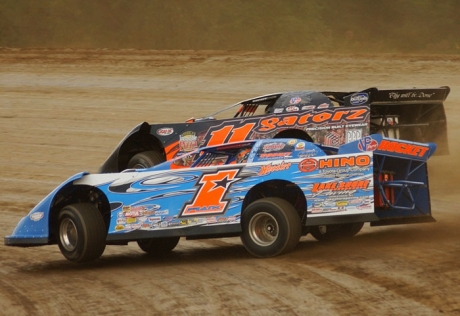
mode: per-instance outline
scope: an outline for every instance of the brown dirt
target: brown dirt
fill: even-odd
[[[374,228],[367,226],[352,240],[321,244],[306,235],[293,253],[270,259],[255,259],[245,251],[238,238],[192,241],[182,240],[171,255],[160,259],[148,257],[134,244],[127,246],[109,246],[101,259],[88,265],[75,265],[65,260],[56,246],[24,249],[0,245],[0,311],[6,315],[44,315],[83,314],[106,315],[146,314],[183,315],[187,314],[254,315],[370,315],[460,315],[460,216],[456,202],[460,175],[456,165],[459,153],[460,58],[456,56],[412,55],[360,55],[202,51],[16,50],[1,49],[0,54],[0,195],[1,216],[0,236],[9,235],[19,220],[54,187],[74,173],[85,170],[94,172],[128,131],[142,121],[155,122],[183,121],[193,116],[200,117],[243,99],[277,91],[309,89],[349,91],[371,87],[390,88],[451,86],[452,91],[445,105],[448,116],[451,156],[433,157],[429,164],[433,210],[437,223]]]

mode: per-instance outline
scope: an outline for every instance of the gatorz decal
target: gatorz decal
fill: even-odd
[[[281,127],[283,128],[287,127],[304,126],[312,123],[316,124],[320,124],[328,122],[331,123],[337,123],[343,120],[348,121],[364,121],[369,113],[368,108],[362,108],[358,109],[342,110],[331,111],[327,110],[315,113],[309,113],[301,115],[291,115],[275,117],[271,117],[261,120],[255,131],[265,133]]]
[[[239,169],[231,169],[227,170],[220,170],[216,173],[203,174],[198,182],[199,187],[192,201],[185,204],[181,213],[181,216],[190,216],[203,215],[220,214],[224,213],[229,203],[230,199],[225,199],[224,197],[228,189],[232,183],[241,179],[235,177],[237,176]]]

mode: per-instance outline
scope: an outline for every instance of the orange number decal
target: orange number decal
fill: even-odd
[[[193,199],[190,203],[186,203],[180,216],[192,216],[212,214],[220,214],[224,213],[230,200],[228,199],[223,199],[225,194],[232,183],[240,179],[235,177],[238,173],[239,169],[233,169],[229,170],[220,170],[216,173],[208,174],[203,174],[199,181],[200,186],[197,191]]]
[[[225,140],[233,128],[233,126],[229,125],[230,126],[225,126],[222,128],[218,130],[211,132],[211,137],[207,145],[210,146],[212,146],[222,144],[226,141]]]
[[[210,132],[211,136],[206,146],[212,146],[227,143],[231,143],[245,140],[256,123],[248,123],[238,128],[234,128],[234,125],[229,125],[225,126],[218,130]],[[230,134],[230,137],[227,141],[227,139]]]

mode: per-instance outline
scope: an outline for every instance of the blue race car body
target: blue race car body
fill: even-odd
[[[433,221],[431,214],[426,162],[436,149],[435,145],[385,138],[380,135],[372,135],[341,146],[338,150],[297,139],[261,139],[201,148],[188,154],[147,169],[131,169],[118,173],[91,174],[79,173],[66,180],[46,197],[26,216],[19,222],[12,235],[5,237],[5,245],[26,247],[57,243],[66,258],[76,262],[94,260],[102,254],[106,244],[124,244],[136,240],[144,251],[151,253],[166,252],[175,247],[180,237],[197,238],[240,236],[248,251],[261,258],[288,252],[298,243],[301,234],[312,233],[315,238],[323,240],[355,235],[366,221],[376,225]]]

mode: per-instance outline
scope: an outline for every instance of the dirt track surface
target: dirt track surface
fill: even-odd
[[[127,246],[108,246],[101,260],[85,265],[75,265],[65,260],[56,245],[36,248],[17,248],[0,245],[0,311],[6,315],[61,315],[65,314],[122,315],[185,315],[189,314],[250,315],[460,315],[460,216],[457,199],[460,176],[457,165],[459,151],[460,57],[451,56],[389,55],[328,55],[324,54],[190,51],[183,52],[82,50],[3,50],[0,56],[0,236],[9,235],[19,220],[52,189],[70,176],[83,170],[95,172],[123,136],[140,122],[173,122],[206,115],[243,99],[272,92],[309,89],[351,91],[370,87],[393,88],[449,86],[453,89],[445,104],[448,118],[451,155],[431,158],[429,165],[433,213],[437,223],[374,228],[367,225],[353,240],[321,243],[308,236],[304,237],[293,253],[270,259],[256,259],[248,254],[237,238],[190,241],[182,240],[172,254],[161,258],[148,257],[134,243]]]

